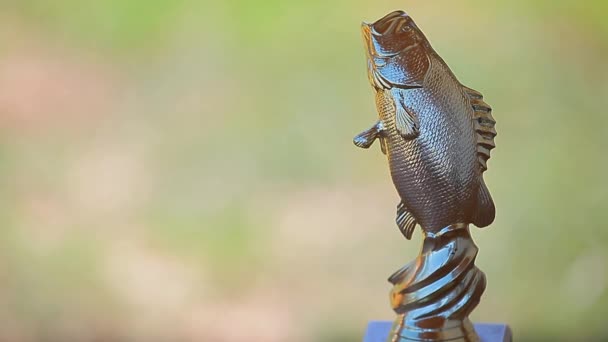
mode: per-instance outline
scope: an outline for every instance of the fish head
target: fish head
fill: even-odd
[[[395,11],[371,24],[363,22],[361,27],[366,51],[368,67],[368,77],[372,85],[377,89],[389,89],[393,87],[406,88],[419,88],[423,86],[424,78],[430,66],[429,53],[431,49],[425,37],[408,14],[402,11]]]

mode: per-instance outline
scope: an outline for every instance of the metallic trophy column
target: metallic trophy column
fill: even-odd
[[[395,285],[391,292],[391,305],[398,315],[391,332],[394,341],[416,341],[423,340],[442,341],[446,340],[471,341],[478,341],[477,337],[468,316],[477,305],[485,288],[485,275],[474,265],[477,249],[472,240],[466,225],[450,226],[439,234],[426,233],[422,250],[418,258],[394,274],[389,280]]]
[[[480,341],[467,317],[477,305],[486,285],[485,276],[474,264],[478,250],[471,237],[468,226],[486,227],[494,221],[495,207],[483,179],[496,134],[490,106],[485,103],[480,93],[461,84],[410,17],[402,11],[395,11],[372,24],[362,23],[362,30],[367,57],[368,77],[374,91],[379,118],[372,126],[354,138],[355,145],[368,149],[377,139],[388,160],[392,180],[401,199],[397,207],[397,225],[406,238],[410,240],[416,225],[421,226],[424,236],[422,250],[416,259],[392,275],[389,280],[394,286],[390,294],[391,305],[398,315],[389,337],[389,341]]]

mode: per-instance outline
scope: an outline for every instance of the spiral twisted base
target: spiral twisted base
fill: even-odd
[[[436,233],[425,232],[423,247],[417,259],[408,264],[391,276],[389,280],[394,286],[390,293],[391,305],[398,315],[389,337],[390,342],[419,341],[479,341],[468,316],[477,305],[486,285],[485,275],[474,264],[478,249],[471,238],[467,224],[453,224]]]

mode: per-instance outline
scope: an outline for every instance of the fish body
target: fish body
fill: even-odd
[[[401,199],[397,214],[397,224],[407,238],[411,237],[414,227],[418,224],[427,232],[437,232],[452,224],[474,224],[479,227],[485,227],[494,220],[495,210],[493,202],[483,179],[483,173],[487,168],[486,163],[494,146],[495,122],[491,115],[491,108],[484,102],[481,93],[464,86],[458,81],[447,65],[432,48],[426,38],[408,15],[401,11],[396,11],[372,24],[363,24],[362,28],[368,60],[368,76],[375,93],[379,120],[373,127],[357,136],[354,141],[357,146],[368,148],[376,139],[380,140],[382,150],[387,156],[393,182]]]

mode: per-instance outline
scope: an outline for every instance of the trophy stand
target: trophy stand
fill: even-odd
[[[469,230],[470,223],[480,228],[489,226],[495,219],[495,206],[483,178],[494,142],[496,122],[491,114],[492,108],[484,101],[481,93],[463,85],[431,46],[428,40],[409,15],[402,11],[394,11],[373,23],[363,23],[361,27],[367,60],[368,79],[374,92],[378,114],[376,122],[369,128],[357,135],[353,141],[356,146],[367,149],[377,140],[388,161],[391,177],[401,200],[397,207],[397,226],[406,238],[410,239],[416,226],[421,226],[424,236],[422,250],[416,259],[392,275],[388,280],[394,285],[390,295],[391,306],[398,315],[394,323],[371,322],[364,342],[452,341],[457,342],[507,342],[511,340],[510,329],[505,325],[473,325],[467,317],[478,304],[486,285],[485,274],[474,265],[478,250],[471,237]]]
[[[391,306],[398,315],[391,329],[391,341],[398,342],[427,340],[442,341],[478,342],[479,339],[467,317],[478,304],[486,285],[485,275],[474,264],[478,250],[470,235],[467,224],[455,224],[447,227],[435,234],[426,232],[421,252],[417,258],[391,276],[389,280],[394,286],[390,294]]]

